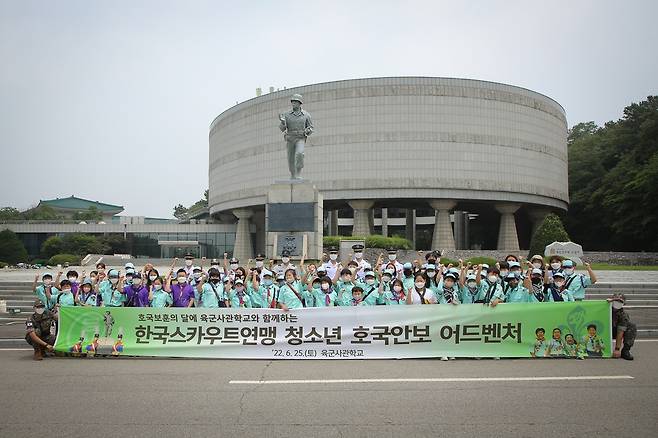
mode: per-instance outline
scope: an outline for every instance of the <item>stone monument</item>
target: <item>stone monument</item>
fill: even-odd
[[[306,138],[314,131],[310,115],[301,108],[303,96],[296,94],[291,97],[292,111],[279,115],[279,129],[284,133],[287,149],[288,166],[291,178],[290,180],[277,181],[269,187],[265,215],[266,243],[266,256],[275,259],[279,258],[283,250],[288,250],[292,259],[300,259],[303,255],[307,259],[321,259],[323,244],[323,198],[315,186],[309,181],[302,180],[301,176],[304,160],[304,149]]]

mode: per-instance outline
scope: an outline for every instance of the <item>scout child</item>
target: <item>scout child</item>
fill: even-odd
[[[94,289],[93,284],[91,279],[84,279],[80,286],[79,291],[75,298],[76,300],[76,305],[81,306],[88,306],[93,307],[97,306],[99,301],[98,297],[98,293]]]
[[[587,327],[587,335],[584,336],[582,344],[588,357],[602,357],[604,349],[604,344],[602,340],[597,333],[597,326],[594,324],[589,324]]]
[[[75,300],[72,291],[72,287],[71,283],[67,280],[62,280],[60,284],[61,290],[57,293],[51,296],[51,303],[50,308],[55,309],[60,307],[75,306]]]
[[[563,340],[561,339],[562,335],[561,329],[555,327],[553,330],[552,338],[549,342],[545,353],[545,357],[554,357],[552,358],[561,357],[565,357],[565,352]]]
[[[414,282],[412,287],[407,289],[406,302],[407,305],[416,304],[437,304],[438,301],[434,292],[426,287],[426,278],[424,274],[419,272],[414,276],[412,277]],[[402,281],[403,285],[405,283],[403,279]]]
[[[545,356],[547,349],[547,343],[545,339],[545,332],[544,328],[537,328],[535,332],[536,334],[536,340],[530,353],[533,358],[541,358]]]
[[[60,291],[54,286],[53,281],[53,277],[51,273],[45,272],[42,277],[42,284],[37,287],[37,283],[40,276],[36,275],[34,280],[32,289],[33,289],[37,297],[44,305],[47,309],[51,309],[51,297]]]
[[[151,307],[156,308],[160,308],[169,307],[173,305],[173,300],[171,294],[166,292],[163,288],[163,282],[162,278],[158,277],[152,281],[151,286],[149,290],[149,302]]]
[[[246,288],[242,279],[236,279],[234,283],[234,287],[228,292],[229,301],[232,308],[251,308],[252,306],[251,298],[247,292]]]
[[[598,280],[589,263],[584,264],[588,272],[588,275],[577,273],[575,273],[576,263],[571,260],[564,260],[562,264],[563,272],[566,278],[565,288],[571,291],[575,301],[582,301],[585,297],[585,289],[593,284]]]

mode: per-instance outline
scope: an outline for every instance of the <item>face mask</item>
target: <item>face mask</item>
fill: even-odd
[[[406,276],[410,276],[412,275],[412,271],[407,269],[403,270],[404,275]]]
[[[267,286],[271,286],[273,282],[271,279],[264,279],[263,282],[264,285]]]
[[[321,284],[321,289],[327,291],[325,290],[329,290],[329,287],[330,285],[326,283],[322,283],[324,284]]]
[[[382,281],[385,283],[389,283],[391,281],[391,277],[387,275],[382,277]]]
[[[257,268],[262,268],[264,264],[263,261],[256,261],[255,265],[256,265]]]
[[[397,285],[396,284],[393,288],[395,292],[401,292],[402,288],[401,286]]]
[[[356,271],[356,268],[352,267],[347,268],[351,271],[352,275],[354,275]]]
[[[154,288],[156,291],[161,290],[162,286],[163,285],[157,284],[156,285],[155,283]]]
[[[567,268],[569,269],[565,269],[564,271],[566,275],[572,275],[574,273],[574,269],[572,268]]]
[[[238,264],[230,264],[230,269],[235,271],[239,266]]]
[[[90,279],[92,282],[96,280],[97,276],[91,276]]]
[[[396,260],[396,254],[389,254],[388,257],[389,260],[392,261]]]
[[[532,264],[534,268],[539,269],[543,268],[542,267],[542,264],[538,262],[536,262]]]
[[[533,277],[531,281],[532,281],[533,284],[540,284],[542,281],[543,280],[539,277]]]
[[[192,266],[193,261],[191,260],[186,260],[185,263],[186,266]]]
[[[50,279],[46,279],[44,280],[43,281],[45,286],[50,286],[52,284],[52,280]]]
[[[139,285],[137,286],[141,285],[142,281],[141,279],[133,279],[132,284],[135,285]]]
[[[117,284],[119,280],[118,278],[111,278],[110,281],[113,284]]]
[[[125,279],[126,283],[131,284],[133,279],[131,278],[133,277],[125,277]]]
[[[490,283],[493,283],[497,281],[497,276],[493,275],[489,276],[487,278]]]
[[[551,267],[553,270],[557,270],[561,267],[561,263],[551,263]]]
[[[330,254],[330,256],[329,256],[332,261],[333,261],[337,260],[338,256],[337,254]]]
[[[343,278],[342,276],[342,281],[345,282],[349,282],[351,281],[351,277],[349,276],[344,276]]]
[[[150,275],[152,276],[149,276],[149,280],[152,281],[156,280],[158,277],[154,275]]]
[[[362,252],[358,252],[354,254],[357,259],[361,259],[363,255],[363,253]]]
[[[500,273],[501,277],[504,278],[508,275],[509,271],[507,270],[501,270]]]
[[[200,272],[196,272],[194,273],[193,274],[193,278],[197,279],[201,277],[202,273]]]
[[[555,284],[558,288],[560,288],[566,284],[562,281],[556,281]]]
[[[180,284],[186,283],[186,277],[183,276],[179,276],[178,278],[177,276],[177,280],[179,284]]]
[[[371,285],[373,285],[375,282],[375,280],[371,278],[365,280],[366,284]]]
[[[623,303],[618,301],[613,301],[612,304],[612,308],[616,310],[618,310],[622,308],[623,307]]]
[[[415,282],[415,286],[417,289],[421,289],[424,288],[425,284],[425,282]]]
[[[470,281],[468,282],[467,283],[467,287],[471,288],[472,289],[476,287],[477,285],[478,284],[474,281]]]
[[[71,289],[62,289],[62,293],[71,293]]]
[[[427,276],[430,278],[434,278],[436,276],[436,272],[434,271],[427,271]]]
[[[210,279],[210,282],[214,284],[218,284],[220,280],[219,278],[215,277]]]
[[[236,292],[241,293],[244,291],[244,287],[242,286],[237,286],[236,288]]]
[[[45,309],[46,308],[40,307],[36,308],[35,309],[35,313],[39,314],[37,315],[42,315],[44,313]]]
[[[284,285],[285,283],[285,281],[283,280],[277,280],[277,283],[280,287]]]
[[[288,257],[282,257],[282,263],[284,264],[288,264],[290,260],[290,258]]]
[[[315,283],[315,284],[312,285],[312,288],[315,290],[319,290],[320,288],[320,284]]]
[[[71,282],[75,282],[77,281],[77,277],[71,276],[73,277],[68,277],[68,280]]]

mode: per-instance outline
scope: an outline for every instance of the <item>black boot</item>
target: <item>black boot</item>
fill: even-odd
[[[625,359],[626,360],[634,360],[634,358],[632,354],[630,352],[630,347],[628,347],[624,346],[621,351],[621,358]]]

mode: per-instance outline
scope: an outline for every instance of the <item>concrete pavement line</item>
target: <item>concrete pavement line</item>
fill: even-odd
[[[623,375],[617,376],[566,376],[544,377],[540,376],[522,377],[506,377],[484,378],[408,378],[386,379],[330,379],[308,380],[231,380],[228,384],[246,384],[250,385],[271,384],[312,384],[341,383],[397,383],[430,382],[503,382],[526,381],[562,381],[585,380],[610,380],[633,379],[633,376]]]
[[[30,348],[0,348],[0,351],[31,351],[34,349]]]

